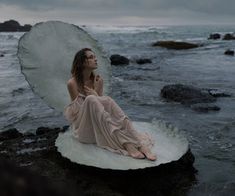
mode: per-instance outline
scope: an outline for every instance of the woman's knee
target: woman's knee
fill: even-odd
[[[97,96],[93,95],[88,95],[85,99],[85,101],[89,103],[93,103],[97,101]]]
[[[105,96],[109,101],[113,102],[114,100],[109,96]]]

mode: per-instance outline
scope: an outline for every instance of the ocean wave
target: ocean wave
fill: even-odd
[[[19,32],[1,32],[0,35],[0,40],[1,42],[4,41],[17,40],[25,33]]]
[[[95,26],[90,26],[82,27],[89,31],[91,31],[95,33],[124,33],[132,34],[148,32],[157,32],[157,31],[162,29],[166,29],[168,27],[160,26],[112,26],[99,25]]]

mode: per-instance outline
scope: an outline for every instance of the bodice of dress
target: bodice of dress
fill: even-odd
[[[78,96],[86,98],[85,97],[87,96],[81,93],[79,93]]]
[[[80,102],[78,103],[82,104],[86,97],[87,96],[81,93],[78,93],[78,94],[75,100],[73,101]]]

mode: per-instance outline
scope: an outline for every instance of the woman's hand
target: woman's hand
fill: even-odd
[[[97,92],[93,89],[88,87],[89,86],[84,85],[84,89],[87,96],[90,95],[94,95],[98,96]]]
[[[94,84],[95,91],[96,91],[101,97],[103,93],[103,80],[100,75],[95,75]]]

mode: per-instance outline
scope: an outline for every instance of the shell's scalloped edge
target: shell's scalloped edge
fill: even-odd
[[[116,155],[117,156],[119,156],[120,161],[120,166],[114,165],[114,167],[112,167],[112,163],[107,168],[107,163],[104,159],[104,165],[101,164],[103,163],[96,163],[101,161],[97,159],[97,162],[88,163],[83,160],[79,160],[79,162],[76,158],[78,157],[73,157],[69,151],[65,151],[64,146],[64,142],[69,141],[67,137],[72,134],[71,127],[70,130],[64,133],[60,133],[57,139],[56,138],[55,146],[57,147],[57,151],[61,154],[62,157],[66,158],[72,162],[73,163],[80,165],[86,166],[103,169],[110,170],[123,170],[123,171],[127,170],[131,171],[160,166],[161,165],[169,164],[175,162],[179,160],[190,150],[188,142],[184,135],[181,135],[179,130],[175,127],[170,124],[160,120],[154,120],[153,123],[147,123],[158,128],[166,137],[172,137],[179,141],[183,145],[183,149],[179,157],[178,158],[174,158],[165,162],[161,162],[157,163],[154,161],[135,159],[134,159],[130,157],[124,156],[120,159],[120,155]],[[100,149],[96,152],[100,151],[100,155],[102,156],[101,151],[105,150],[98,147],[95,147],[95,144],[94,148]],[[144,124],[146,122],[135,122],[134,120],[134,123]],[[113,152],[105,152],[111,156],[116,156],[114,155],[109,154]],[[142,164],[137,164],[138,162]],[[125,165],[121,165],[122,164],[127,164]],[[82,145],[86,145],[88,144],[84,144]]]

